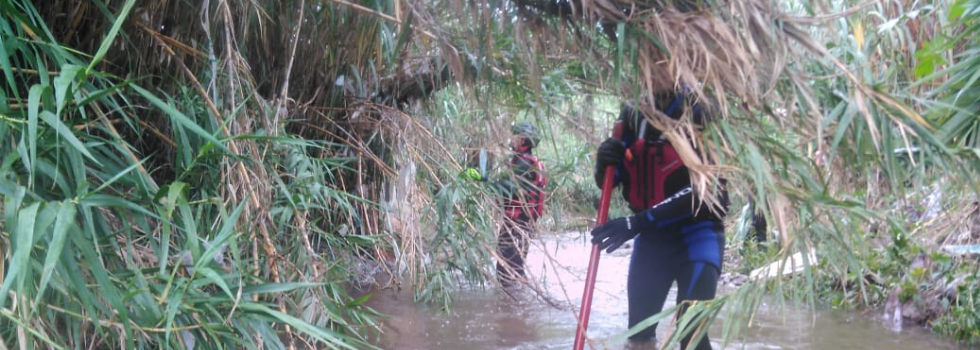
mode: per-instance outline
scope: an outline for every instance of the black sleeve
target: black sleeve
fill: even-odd
[[[693,204],[696,199],[692,188],[688,185],[663,201],[637,214],[638,218],[647,220],[658,228],[663,228],[695,218],[711,220],[720,222],[723,218],[727,209],[727,195],[723,189],[719,199],[719,204],[724,207],[712,209],[708,202],[702,201],[696,208]]]

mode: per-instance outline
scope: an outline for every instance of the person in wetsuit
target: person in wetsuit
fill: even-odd
[[[595,179],[597,186],[602,186],[606,166],[611,165],[616,168],[616,185],[622,187],[622,194],[635,215],[613,219],[592,229],[592,241],[610,253],[635,237],[628,273],[629,328],[662,311],[672,282],[677,282],[677,304],[690,300],[709,300],[714,298],[722,265],[725,240],[722,219],[727,208],[727,195],[722,188],[719,192],[718,208],[711,208],[707,202],[700,202],[698,195],[692,188],[688,169],[661,131],[656,129],[631,103],[623,105],[619,118],[624,127],[621,139],[609,138],[598,146]],[[705,118],[704,111],[685,94],[669,92],[659,94],[653,99],[654,107],[673,119],[680,119],[688,108],[693,122],[699,125]],[[629,338],[634,342],[655,342],[656,323]],[[710,343],[706,334],[694,349],[711,349]],[[682,348],[687,350],[691,335],[682,339]]]
[[[496,182],[502,194],[505,219],[498,237],[498,261],[496,265],[497,277],[502,286],[506,287],[525,281],[525,261],[528,251],[530,239],[534,229],[534,224],[544,211],[544,192],[546,181],[543,164],[533,155],[532,150],[540,140],[538,129],[528,122],[518,122],[511,127],[513,135],[510,141],[510,147],[514,153],[509,164],[512,174]]]

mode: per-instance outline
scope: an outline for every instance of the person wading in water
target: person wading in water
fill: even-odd
[[[507,287],[526,282],[525,263],[531,237],[534,231],[536,221],[543,214],[545,195],[544,189],[547,184],[544,165],[533,154],[532,150],[541,141],[538,129],[528,122],[516,122],[511,127],[512,136],[509,145],[513,154],[509,162],[509,172],[493,183],[493,190],[500,194],[505,216],[498,237],[497,251],[498,257],[496,267],[498,280],[502,286]],[[476,169],[470,168],[465,171],[466,176],[481,181],[487,181]]]
[[[622,108],[619,118],[624,126],[622,139],[610,138],[601,143],[597,151],[596,184],[601,187],[607,165],[616,167],[616,184],[622,186],[622,195],[635,215],[613,219],[591,230],[592,242],[611,253],[627,241],[635,238],[627,278],[628,308],[628,323],[631,328],[662,310],[672,283],[677,282],[677,302],[714,299],[722,265],[725,240],[722,220],[727,208],[727,194],[723,189],[719,189],[719,208],[698,200],[699,196],[692,188],[688,169],[662,131],[655,128],[641,112],[639,107],[627,102]],[[671,119],[678,120],[687,113],[695,124],[700,124],[705,118],[704,111],[685,94],[669,91],[655,94],[654,107]],[[629,337],[632,343],[655,343],[655,324]],[[712,349],[708,339],[705,335],[693,349]],[[690,335],[682,340],[682,349],[688,349]]]

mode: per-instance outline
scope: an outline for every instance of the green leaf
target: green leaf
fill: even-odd
[[[41,210],[38,213],[36,221],[34,225],[34,237],[30,244],[33,247],[39,239],[43,238],[47,233],[48,228],[54,223],[57,218],[58,202],[41,202],[42,204]]]
[[[122,295],[124,294],[113,281],[108,270],[104,268],[100,268],[105,260],[97,243],[100,236],[104,237],[105,233],[100,233],[91,223],[94,217],[92,208],[85,206],[79,206],[80,213],[83,218],[79,221],[85,221],[84,233],[80,235],[68,235],[73,242],[73,246],[83,259],[83,265],[91,275],[83,278],[77,274],[71,274],[77,290],[83,290],[77,293],[81,296],[81,305],[90,310],[107,306],[116,309],[112,312],[123,326],[123,336],[127,339],[134,339],[133,330],[130,321],[130,312]],[[85,279],[95,278],[95,285],[87,284]],[[68,263],[73,265],[73,271],[80,271],[70,258]],[[96,291],[88,292],[92,287],[96,287]],[[131,344],[126,348],[132,348]]]
[[[850,111],[847,107],[846,109],[841,110],[840,121],[837,127],[833,141],[831,151],[832,152],[837,149],[844,137],[847,132],[850,125],[853,121],[856,114],[856,112]]]
[[[923,77],[928,76],[935,72],[937,66],[944,65],[947,63],[942,52],[950,48],[948,43],[945,38],[939,37],[929,41],[925,44],[923,48],[913,53],[917,61],[914,69],[916,78],[920,79]]]
[[[177,204],[177,208],[181,222],[181,227],[186,235],[184,241],[186,250],[190,251],[192,258],[196,261],[200,259],[200,247],[199,236],[197,228],[197,223],[190,206],[187,202],[185,198],[181,197]]]
[[[373,293],[369,293],[362,296],[360,297],[347,303],[348,308],[349,307],[358,306],[366,302],[372,298],[373,297]]]
[[[124,4],[120,13],[115,19],[113,25],[100,46],[86,70],[87,74],[93,71],[93,69],[102,59],[108,51],[119,32],[124,21],[135,4],[135,0],[129,0]]]
[[[0,307],[5,307],[6,298],[16,282],[16,290],[20,295],[23,290],[24,279],[30,268],[30,253],[32,249],[32,244],[35,231],[35,224],[40,206],[40,203],[33,203],[24,208],[20,209],[17,213],[17,220],[14,224],[10,239],[13,243],[10,261],[7,272],[0,290]]]
[[[74,204],[69,202],[62,202],[59,206],[55,226],[48,247],[47,252],[42,270],[41,280],[35,300],[35,305],[39,305],[42,296],[51,277],[52,272],[61,255],[62,251],[67,239],[67,234],[74,223],[76,218],[76,208]]]
[[[109,195],[97,194],[89,194],[79,199],[77,204],[95,207],[113,207],[117,208],[128,209],[154,218],[158,218],[154,213],[143,207],[125,199],[118,197]]]
[[[273,293],[277,294],[305,288],[310,288],[323,285],[323,283],[311,283],[292,282],[288,283],[269,283],[258,285],[247,286],[242,289],[242,294],[264,294]]]
[[[71,129],[66,125],[55,115],[49,111],[44,111],[40,113],[40,117],[44,122],[50,126],[63,138],[71,145],[73,146],[75,150],[84,155],[97,165],[101,166],[102,164],[96,159],[73,133]]]
[[[953,20],[961,17],[966,11],[966,5],[971,0],[956,0],[950,7],[948,15],[948,20]]]
[[[119,172],[111,178],[103,183],[97,188],[89,193],[98,193],[107,188],[108,188],[117,181],[122,178],[127,174],[139,168],[142,164],[142,162],[131,165],[125,169]]]
[[[209,267],[205,266],[195,267],[194,273],[197,274],[203,275],[206,279],[218,285],[226,294],[230,299],[235,299],[235,295],[231,291],[226,282],[217,272]],[[199,259],[199,261],[203,261],[203,259]]]
[[[236,208],[230,217],[225,220],[219,232],[218,236],[211,241],[209,246],[196,261],[194,267],[197,272],[202,274],[212,280],[217,284],[228,294],[229,298],[234,299],[234,296],[223,279],[212,269],[206,266],[215,260],[215,256],[222,250],[221,246],[231,237],[236,233],[234,229],[238,222],[239,217],[245,207],[246,201],[242,201]]]
[[[322,342],[332,349],[344,349],[357,350],[349,345],[336,334],[324,328],[318,327],[293,316],[279,312],[261,304],[251,302],[247,302],[240,305],[242,310],[264,314],[292,327],[301,332],[305,333],[313,338]]]
[[[174,321],[176,315],[182,304],[181,302],[185,292],[185,288],[174,288],[174,292],[170,296],[167,302],[166,325],[165,339],[169,344],[170,335],[172,334]]]
[[[17,87],[20,85],[15,81],[11,63],[9,58],[14,55],[14,52],[8,52],[6,42],[1,40],[0,41],[0,67],[2,67],[8,86],[13,93],[16,99],[20,100],[19,92]],[[9,18],[4,20],[10,20]]]
[[[135,84],[131,86],[141,95],[152,103],[152,104],[166,113],[179,125],[191,131],[195,134],[226,152],[231,153],[226,147],[222,141],[220,141],[184,114],[172,106],[161,100],[150,92]]]
[[[162,221],[162,233],[160,249],[157,256],[170,256],[170,238],[172,225],[173,213],[176,207],[176,203],[182,200],[188,184],[181,182],[175,182],[161,188],[157,194],[155,200],[159,201],[162,194],[166,192],[166,198],[164,202],[164,209]],[[161,259],[158,272],[163,275],[167,264],[167,260]]]
[[[8,319],[14,323],[18,325],[18,327],[25,330],[44,342],[49,346],[55,349],[65,349],[61,345],[54,341],[53,341],[44,334],[37,331],[32,325],[25,322],[10,311],[5,308],[0,308],[0,314]]]
[[[211,245],[201,257],[210,260],[214,259],[214,254],[222,248],[219,247],[235,234],[235,228],[238,224],[238,220],[245,207],[247,201],[243,200],[235,209],[229,217],[225,219],[221,228],[219,229],[217,237],[213,238]]]
[[[69,64],[62,66],[60,73],[53,81],[55,91],[56,111],[56,116],[61,116],[65,105],[65,101],[68,95],[74,91],[73,85],[75,85],[76,79],[82,69],[82,67],[76,65]]]
[[[26,139],[28,155],[28,162],[27,167],[32,176],[30,177],[28,186],[31,187],[33,183],[33,177],[34,169],[37,159],[38,121],[38,117],[40,112],[41,106],[42,95],[50,91],[50,87],[46,85],[33,85],[29,91],[28,102],[28,114],[27,135]]]

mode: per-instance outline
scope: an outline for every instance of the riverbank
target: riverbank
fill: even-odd
[[[764,284],[769,290],[777,289],[791,297],[806,298],[807,291],[813,291],[813,301],[821,307],[859,312],[892,331],[925,330],[960,343],[961,346],[976,346],[980,338],[980,315],[976,301],[980,295],[980,280],[976,277],[980,266],[980,228],[980,207],[975,200],[960,213],[956,212],[941,217],[936,209],[930,216],[919,215],[916,222],[910,222],[907,233],[871,231],[864,238],[870,245],[857,245],[849,252],[855,260],[867,262],[867,269],[860,273],[832,270],[836,265],[826,260],[840,253],[826,254],[818,247],[812,250],[814,254],[807,260],[812,268],[805,274],[801,266],[777,280],[772,278]],[[736,287],[751,280],[750,276],[765,268],[767,264],[778,264],[781,246],[776,242],[741,242],[733,245],[727,255],[725,272],[720,283],[729,287]],[[960,230],[950,230],[950,218],[959,224]],[[955,234],[936,234],[950,231],[959,232]]]

